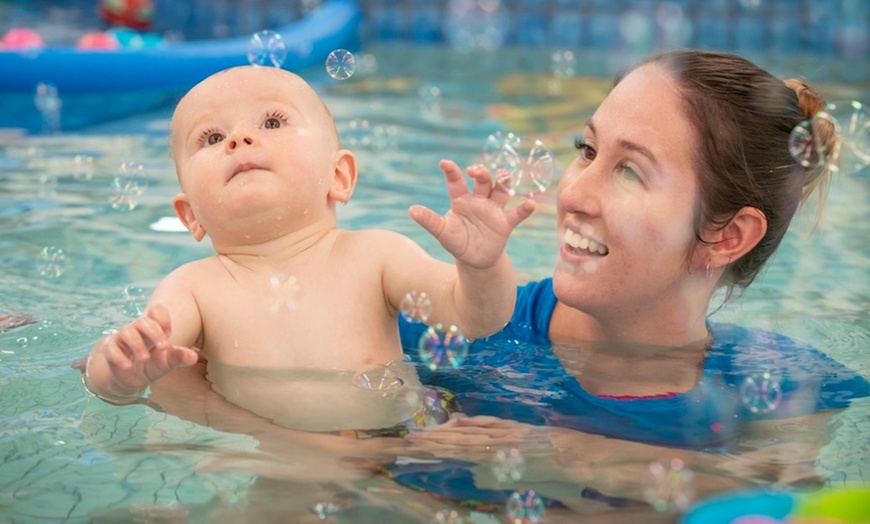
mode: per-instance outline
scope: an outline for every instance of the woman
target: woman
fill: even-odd
[[[514,317],[501,333],[474,344],[465,367],[421,376],[422,381],[454,391],[465,417],[411,437],[419,448],[441,453],[452,446],[489,450],[542,436],[535,426],[550,426],[548,437],[563,474],[577,482],[620,468],[634,488],[649,460],[675,454],[696,463],[741,471],[737,477],[784,482],[815,482],[812,467],[830,409],[845,407],[851,398],[869,395],[868,381],[819,352],[780,335],[707,322],[708,311],[716,291],[748,287],[780,243],[799,204],[815,192],[823,192],[839,147],[834,127],[822,121],[812,127],[812,137],[794,157],[789,145],[792,130],[825,107],[825,100],[800,80],[780,80],[738,56],[714,52],[679,51],[649,57],[620,78],[576,139],[577,157],[565,172],[556,194],[559,248],[553,277],[521,286]],[[662,450],[661,445],[696,450],[732,451],[766,439],[769,444],[752,452],[771,456],[788,447],[791,460],[748,461],[746,452],[723,465],[721,457]],[[403,346],[414,351],[425,326],[403,324]],[[619,463],[619,456],[641,457],[631,468],[600,463],[607,456]],[[636,490],[610,478],[609,488],[637,498]],[[786,419],[804,429],[770,436]],[[412,485],[417,482],[397,471],[395,477]],[[601,440],[590,433],[634,441]],[[619,451],[617,441],[632,451]]]

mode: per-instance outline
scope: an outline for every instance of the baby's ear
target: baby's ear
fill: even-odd
[[[337,152],[334,161],[333,176],[330,189],[327,196],[329,200],[341,202],[345,204],[349,201],[353,192],[357,179],[356,161],[352,152],[342,149]]]
[[[202,225],[198,221],[186,196],[184,193],[180,193],[174,197],[172,202],[175,211],[177,215],[186,228],[190,231],[196,240],[200,241],[204,238],[206,231]]]

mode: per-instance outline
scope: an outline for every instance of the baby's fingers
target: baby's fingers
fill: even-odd
[[[509,225],[512,230],[532,214],[536,208],[536,204],[534,200],[528,199],[518,205],[510,211],[505,214]]]
[[[414,205],[409,208],[409,214],[411,218],[437,239],[443,232],[445,226],[443,217],[424,206],[418,205]]]
[[[470,166],[467,170],[467,175],[473,179],[472,195],[479,196],[488,198],[494,192],[494,185],[493,178],[488,169],[481,164],[477,164]]]
[[[468,194],[468,189],[465,180],[463,172],[455,162],[448,160],[441,160],[438,165],[444,173],[447,186],[448,194],[451,200],[461,197]]]

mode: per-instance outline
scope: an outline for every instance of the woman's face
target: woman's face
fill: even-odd
[[[692,148],[695,142],[695,132],[685,114],[677,87],[662,67],[652,64],[636,69],[623,79],[603,101],[578,138],[578,156],[567,169],[559,185],[557,196],[558,257],[554,275],[554,288],[561,302],[590,314],[627,314],[648,311],[654,305],[675,305],[688,291],[689,271],[697,271],[697,260],[687,264],[687,257],[695,244],[694,219],[698,190]]]

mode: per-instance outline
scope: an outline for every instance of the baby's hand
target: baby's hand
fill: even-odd
[[[536,203],[532,200],[527,200],[509,211],[504,210],[510,195],[501,185],[493,183],[493,177],[485,167],[479,164],[468,167],[467,172],[474,182],[470,193],[461,170],[453,161],[443,160],[439,164],[444,172],[452,208],[442,217],[433,211],[420,205],[413,205],[409,211],[410,216],[439,241],[443,247],[458,260],[471,267],[482,269],[491,267],[503,253],[509,236],[515,227],[533,213]]]
[[[115,333],[100,340],[89,357],[86,372],[86,385],[93,393],[110,402],[123,403],[136,399],[149,384],[176,368],[196,364],[199,355],[194,349],[171,344],[168,338],[171,332],[171,321],[169,313],[165,307],[158,305],[151,308],[142,316],[121,328]]]

